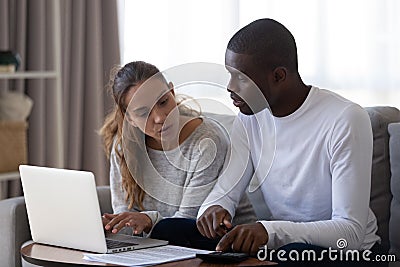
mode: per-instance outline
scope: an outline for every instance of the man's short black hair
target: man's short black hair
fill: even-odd
[[[265,18],[267,19],[260,19],[252,22],[238,31],[229,41],[227,48],[233,52],[243,54],[252,55],[256,64],[260,66],[273,69],[280,66],[286,67],[290,72],[297,72],[298,68],[297,51],[295,39],[288,29],[283,25],[275,20]]]

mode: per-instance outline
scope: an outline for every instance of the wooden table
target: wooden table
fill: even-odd
[[[83,254],[87,252],[51,246],[33,243],[24,246],[21,250],[21,254],[24,260],[30,263],[42,266],[56,267],[67,266],[119,266],[117,265],[87,261],[83,259]],[[266,261],[260,261],[255,258],[250,258],[240,263],[234,264],[216,264],[204,262],[201,259],[196,258],[192,259],[166,263],[157,266],[167,267],[184,266],[192,266],[213,267],[236,266],[258,266],[275,265],[275,263]]]

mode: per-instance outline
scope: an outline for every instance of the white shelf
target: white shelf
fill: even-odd
[[[19,172],[9,172],[5,173],[0,173],[0,181],[15,180],[20,178]]]
[[[55,135],[58,152],[55,156],[55,167],[63,168],[64,157],[63,153],[64,149],[63,139],[62,112],[62,95],[61,72],[61,30],[60,7],[60,0],[52,1],[53,5],[53,16],[54,25],[52,25],[53,34],[54,64],[54,70],[44,71],[18,71],[10,73],[0,72],[0,80],[3,79],[55,79],[55,87],[54,87],[56,94],[55,100],[57,109],[55,110],[56,116]],[[20,178],[19,173],[17,172],[8,172],[6,173],[0,173],[0,181],[15,180]]]
[[[26,71],[22,72],[6,73],[1,73],[0,71],[0,79],[31,79],[50,78],[57,78],[57,72],[55,71]]]

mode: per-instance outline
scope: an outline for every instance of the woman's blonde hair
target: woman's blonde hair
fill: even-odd
[[[129,156],[129,169],[128,167],[127,160],[123,150],[123,128],[124,120],[127,109],[125,98],[131,87],[135,86],[147,80],[155,75],[167,84],[167,82],[164,77],[154,65],[141,61],[137,61],[126,64],[123,68],[114,68],[111,72],[110,84],[108,87],[114,100],[115,105],[111,113],[107,115],[104,123],[100,131],[103,141],[104,148],[107,158],[109,159],[113,148],[119,161],[123,189],[125,192],[125,198],[129,209],[136,207],[143,210],[143,200],[146,193],[137,181],[142,181],[142,176],[139,162],[138,161],[146,150],[144,143],[144,135],[138,128],[130,129],[129,151],[135,154]],[[179,108],[180,113],[189,116],[197,116],[201,113],[181,104],[186,98],[182,98],[177,104]]]

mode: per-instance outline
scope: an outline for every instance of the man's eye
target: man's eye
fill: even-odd
[[[239,81],[246,81],[246,77],[242,75],[238,75],[237,78]]]

